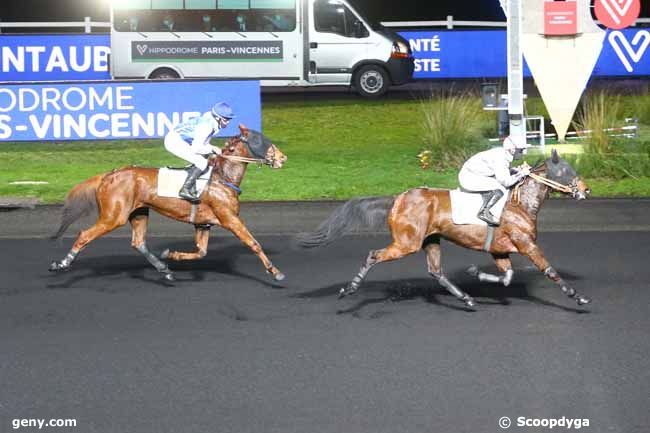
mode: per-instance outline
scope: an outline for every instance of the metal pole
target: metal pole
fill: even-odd
[[[510,125],[510,134],[516,142],[520,140],[526,141],[526,125],[524,116],[523,85],[523,55],[521,47],[522,27],[522,9],[521,0],[507,0],[507,37],[508,77],[508,109]]]
[[[85,34],[86,33],[90,33],[92,32],[92,28],[91,17],[87,16],[84,19]]]

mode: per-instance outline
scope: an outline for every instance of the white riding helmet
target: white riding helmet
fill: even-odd
[[[525,152],[525,149],[529,148],[530,146],[526,141],[524,137],[518,136],[509,136],[504,139],[503,144],[504,149],[511,151],[521,150]]]

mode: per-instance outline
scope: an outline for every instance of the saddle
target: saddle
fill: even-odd
[[[164,167],[159,169],[158,174],[157,194],[161,197],[176,198],[180,198],[178,194],[187,177],[189,167],[177,168]],[[207,171],[200,176],[196,183],[197,192],[199,196],[204,190],[210,178],[212,171],[212,167],[209,167]]]
[[[481,193],[473,192],[468,192],[460,189],[450,190],[450,196],[452,212],[452,222],[457,225],[477,225],[488,226],[486,222],[478,218],[477,215],[483,203],[483,198]],[[511,190],[492,207],[490,211],[494,217],[500,220],[503,210],[510,196]]]

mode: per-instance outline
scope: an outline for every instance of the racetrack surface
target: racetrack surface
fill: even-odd
[[[478,312],[470,313],[429,279],[422,253],[398,262],[377,266],[358,295],[338,301],[336,291],[354,276],[370,249],[384,247],[386,236],[348,236],[327,249],[307,252],[291,250],[289,237],[259,237],[260,242],[287,278],[282,287],[272,284],[255,257],[230,236],[213,239],[208,256],[202,262],[172,265],[180,281],[168,285],[123,238],[99,239],[83,252],[70,272],[54,275],[47,272],[49,262],[66,254],[71,238],[59,245],[42,239],[0,239],[0,375],[0,432],[11,431],[12,418],[76,418],[79,427],[43,429],[58,432],[239,432],[389,432],[497,432],[500,417],[589,418],[588,432],[646,432],[650,422],[649,408],[650,304],[650,231],[626,232],[542,233],[540,242],[551,262],[570,284],[595,301],[586,308],[578,308],[524,259],[515,258],[515,280],[509,288],[475,282],[462,271],[473,262],[492,270],[490,256],[443,244],[443,265],[451,279],[479,300]],[[192,248],[191,238],[153,238],[148,245],[157,252],[169,246]],[[511,427],[510,431],[549,431],[541,428]]]
[[[539,216],[538,227],[540,232],[565,232],[588,231],[615,232],[626,231],[650,231],[650,198],[606,199],[592,199],[581,201],[565,198],[547,200],[541,210]],[[344,203],[340,201],[302,201],[298,202],[243,202],[241,206],[241,215],[253,235],[291,235],[297,232],[313,230],[337,208]],[[34,209],[19,209],[11,211],[0,211],[0,238],[45,238],[55,233],[60,221],[62,206],[58,205],[38,206]],[[147,234],[148,238],[157,237],[179,237],[192,236],[194,227],[161,216],[152,211]],[[89,215],[71,226],[66,233],[66,237],[73,237],[82,229],[89,227],[96,219],[96,215]],[[130,229],[128,225],[108,234],[109,237],[131,237]],[[233,236],[224,230],[214,230],[211,236]],[[387,228],[381,231],[387,234]]]

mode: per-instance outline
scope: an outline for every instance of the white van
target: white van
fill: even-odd
[[[113,0],[111,14],[111,74],[115,79],[164,78],[260,79],[263,86],[286,86],[351,85],[364,97],[377,97],[385,93],[391,85],[403,84],[413,79],[414,61],[408,42],[396,34],[365,19],[344,0]]]

